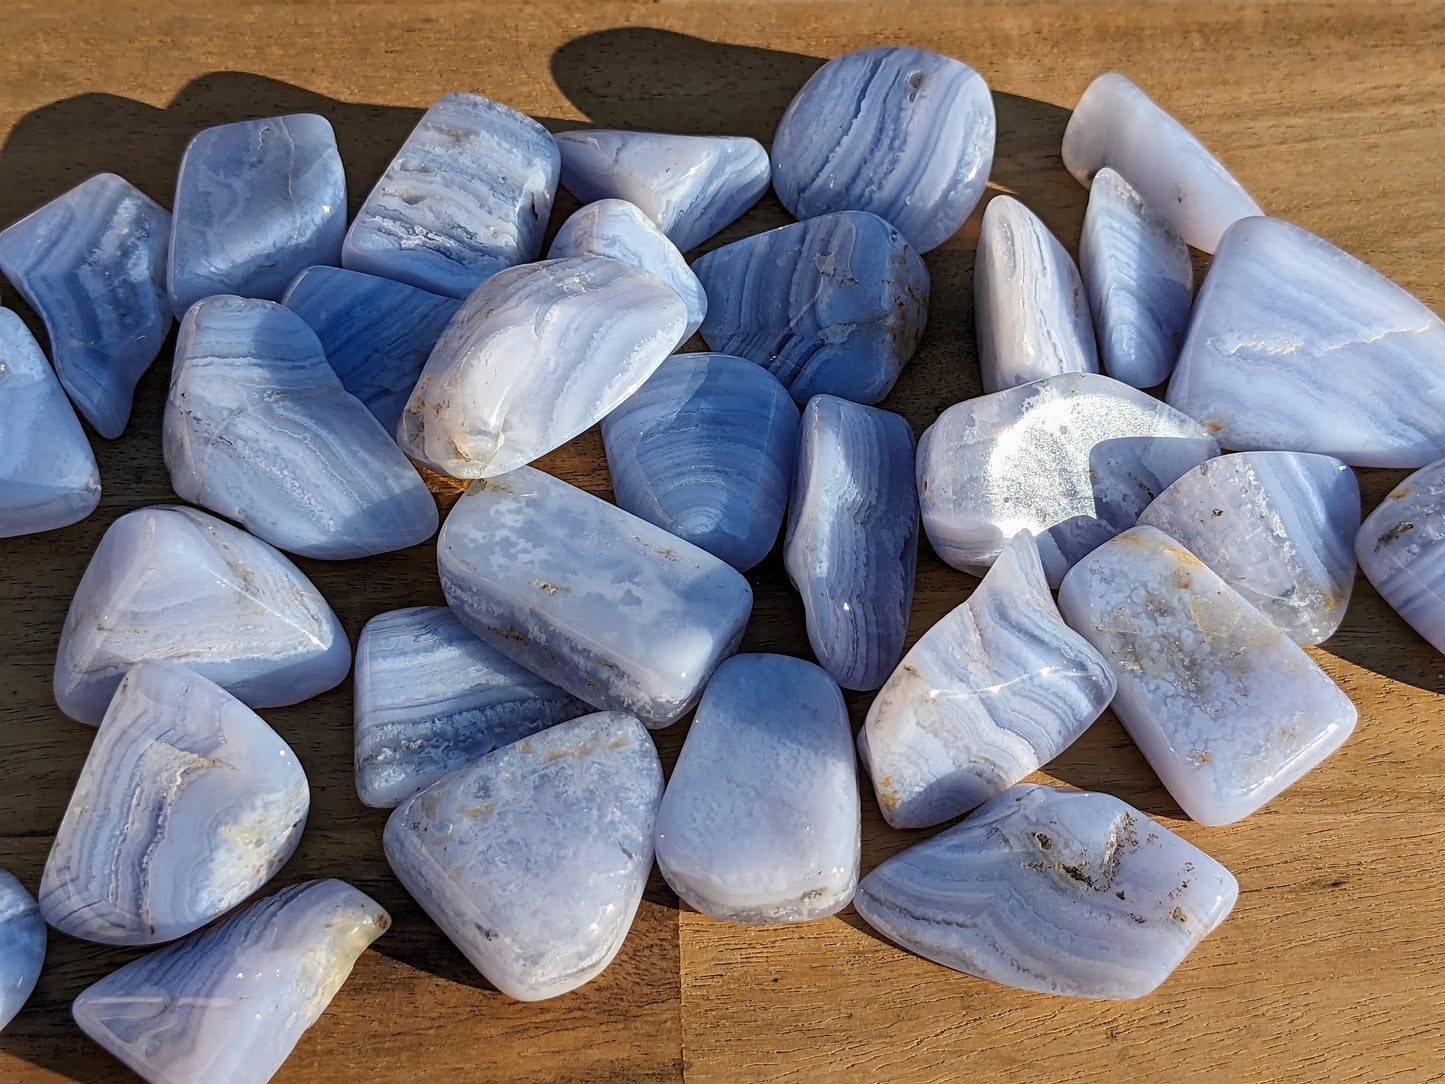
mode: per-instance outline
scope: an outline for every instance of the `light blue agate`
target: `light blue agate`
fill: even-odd
[[[75,406],[104,438],[118,438],[127,423],[135,384],[157,356],[169,330],[172,316],[166,292],[166,258],[172,215],[125,180],[113,174],[98,174],[0,232],[0,268],[45,322],[56,373]]]
[[[723,354],[694,353],[671,356],[639,390],[602,421],[602,433],[616,501],[620,507],[710,552],[741,571],[753,567],[770,551],[781,527],[792,474],[800,412],[782,385],[759,365]]]
[[[868,212],[846,211],[788,225],[723,246],[699,258],[692,267],[706,290],[709,307],[700,332],[711,349],[747,358],[770,369],[800,404],[825,393],[869,404],[885,397],[920,340],[927,315],[930,276],[918,254],[888,222]]]
[[[5,870],[0,870],[0,1031],[16,1016],[33,991],[43,965],[47,940],[46,926],[36,902],[16,878]]]
[[[181,162],[173,209],[174,219],[169,256],[168,287],[172,309],[179,319],[196,300],[221,293],[277,301],[293,278],[311,264],[339,264],[347,209],[345,177],[332,126],[322,117],[310,113],[239,122],[203,130],[190,141]]]

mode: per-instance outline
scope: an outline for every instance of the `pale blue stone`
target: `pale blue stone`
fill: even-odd
[[[439,522],[433,497],[413,466],[369,410],[346,390],[327,362],[317,337],[299,316],[277,303],[223,295],[205,299],[186,313],[177,340],[171,386],[164,413],[164,454],[176,494],[237,521],[256,535],[289,552],[325,559],[345,559],[405,548],[429,538]]]
[[[679,897],[704,914],[727,921],[756,924],[800,923],[838,912],[850,902],[857,882],[860,858],[860,806],[848,713],[838,686],[821,668],[803,660],[772,653],[734,656],[718,668],[699,705],[657,814],[656,851],[660,871]]]
[[[345,177],[331,124],[313,113],[244,121],[206,129],[193,137],[182,158],[175,195],[168,272],[169,301],[177,319],[197,300],[220,293],[277,301],[295,275],[310,265],[339,263],[347,209]]]
[[[582,490],[533,468],[521,468],[505,475],[475,482],[453,507],[438,537],[438,558],[443,592],[456,615],[481,639],[515,661],[600,709],[629,711],[656,727],[673,723],[694,706],[714,668],[738,647],[751,608],[752,590],[740,573],[701,549]]]
[[[980,199],[988,180],[994,153],[996,120],[990,91],[980,74],[958,60],[925,50],[906,47],[876,47],[837,57],[821,67],[795,96],[780,122],[772,148],[774,186],[783,204],[799,219],[845,210],[870,211],[890,221],[920,253],[939,246],[956,232]]]
[[[699,258],[693,266],[708,295],[708,311],[700,332],[712,349],[743,357],[767,367],[801,404],[817,394],[831,394],[871,405],[885,397],[917,346],[927,318],[930,279],[923,262],[898,231],[876,215],[851,210],[785,226],[723,246]]]
[[[445,607],[413,607],[377,615],[366,624],[357,643],[355,669],[355,772],[358,795],[366,805],[390,809],[457,768],[538,731],[594,710],[480,641]]]
[[[0,461],[0,537],[10,537],[60,528],[84,518],[96,508],[101,494],[99,471],[85,434],[54,373],[28,329],[16,314],[0,307]]]
[[[436,293],[465,299],[478,284],[501,269],[538,258],[558,180],[560,160],[551,135],[537,122],[506,106],[476,94],[455,91],[434,101],[367,197],[347,233],[341,257],[344,267],[400,281]]]
[[[345,882],[325,879],[291,886],[206,930],[129,963],[84,990],[71,1008],[80,1030],[151,1084],[264,1084],[276,1073],[307,1029],[315,1023],[349,975],[356,960],[391,925],[389,915],[375,901]]]
[[[0,232],[0,268],[45,322],[56,372],[75,406],[105,438],[119,437],[128,419],[135,384],[158,355],[171,325],[172,313],[166,290],[166,264],[172,215],[115,174],[98,174]]]
[[[14,876],[0,869],[0,1032],[17,1015],[33,991],[41,971],[45,955],[47,939],[46,926],[36,902]]]
[[[913,483],[914,437],[906,420],[898,415],[831,396],[817,396],[808,403],[802,419],[784,552],[785,569],[803,599],[810,643],[822,666],[846,689],[865,690],[878,688],[897,664],[903,650],[913,594],[919,527],[918,505]]]
[[[345,389],[369,408],[388,433],[394,434],[406,402],[434,346],[461,303],[457,299],[437,295],[399,282],[340,268],[317,266],[304,270],[290,286],[280,302],[303,318],[317,335],[327,359]]]
[[[759,365],[723,354],[695,353],[671,356],[642,387],[602,421],[602,433],[616,501],[620,507],[692,543],[743,571],[754,566],[770,551],[781,527],[791,481],[799,422],[799,410],[781,384]]]
[[[755,140],[746,137],[681,135],[613,130],[576,130],[554,136],[561,158],[561,183],[584,204],[608,198],[621,198],[641,208],[683,253],[695,248],[748,211],[768,189],[771,168],[766,150]]]
[[[1384,600],[1437,650],[1445,654],[1445,515],[1445,460],[1438,460],[1404,479],[1365,519],[1356,535],[1355,552],[1362,571]]]

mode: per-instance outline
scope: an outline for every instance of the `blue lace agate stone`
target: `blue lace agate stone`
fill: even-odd
[[[277,301],[295,275],[310,265],[339,263],[346,216],[346,182],[332,126],[314,113],[246,121],[209,128],[195,135],[182,158],[177,184],[167,283],[173,312],[179,319],[196,300],[221,293]]]
[[[171,214],[115,174],[98,174],[0,232],[0,268],[46,323],[56,373],[74,405],[104,438],[119,437],[128,419],[135,385],[158,354],[171,325],[171,312],[166,292],[166,256],[171,230]]]
[[[0,1031],[16,1016],[33,991],[42,968],[47,942],[46,926],[36,902],[14,876],[0,869]]]
[[[744,571],[758,563],[771,549],[782,523],[791,481],[800,413],[785,389],[765,370],[751,362],[723,354],[693,353],[669,357],[643,386],[601,422],[615,498],[620,507],[679,536]]]

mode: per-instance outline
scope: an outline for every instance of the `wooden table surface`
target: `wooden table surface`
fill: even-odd
[[[784,929],[727,926],[681,907],[655,873],[624,950],[597,981],[553,1001],[522,1005],[492,990],[403,892],[381,855],[384,812],[364,808],[353,793],[350,684],[297,707],[262,712],[298,752],[312,782],[312,814],[300,849],[270,887],[322,876],[345,877],[384,903],[395,919],[275,1079],[279,1081],[406,1082],[629,1080],[1327,1081],[1440,1080],[1445,1069],[1445,661],[1390,611],[1361,576],[1342,630],[1311,654],[1359,705],[1358,731],[1339,753],[1261,811],[1233,826],[1206,830],[1185,820],[1110,714],[1037,777],[1112,792],[1176,829],[1235,871],[1242,889],[1236,911],[1153,996],[1120,1004],[1033,996],[951,972],[881,941],[852,913]],[[1087,195],[1061,168],[1058,145],[1070,108],[1092,77],[1111,68],[1128,74],[1215,150],[1264,208],[1331,239],[1445,312],[1445,11],[1440,4],[1026,3],[831,3],[335,2],[6,0],[0,25],[0,226],[102,169],[120,173],[168,207],[182,146],[198,128],[248,117],[314,110],[335,125],[355,207],[429,101],[454,88],[478,91],[529,112],[554,129],[595,126],[751,135],[767,143],[790,96],[826,57],[878,43],[911,43],[955,55],[981,71],[994,91],[1000,129],[991,189],[1017,194],[1074,250]],[[61,716],[49,691],[57,638],[70,596],[105,527],[129,509],[174,499],[161,461],[160,418],[170,347],[140,384],[131,426],[119,441],[94,440],[105,492],[98,512],[66,530],[0,543],[0,861],[33,890],[93,731]],[[67,1006],[83,987],[136,955],[52,936],[46,969],[31,1003],[0,1036],[0,1081],[134,1080],[72,1025]],[[979,394],[970,294],[978,210],[955,238],[927,256],[934,298],[925,340],[887,402],[920,431],[951,403]],[[397,606],[441,603],[431,544],[358,563],[301,561],[354,638],[369,617]],[[758,599],[744,648],[810,656],[800,609],[775,553],[750,574]],[[943,565],[923,544],[910,638],[966,598],[976,581]],[[595,429],[540,464],[601,494],[609,485]],[[891,831],[864,794],[863,870],[928,834]],[[730,240],[788,220],[771,195],[720,238]],[[1361,471],[1367,511],[1404,472]],[[669,768],[687,730],[682,723],[655,735]],[[860,725],[869,697],[852,695],[849,708]],[[7,284],[3,300],[39,326]],[[577,204],[560,193],[553,228]],[[458,487],[436,483],[444,507]]]

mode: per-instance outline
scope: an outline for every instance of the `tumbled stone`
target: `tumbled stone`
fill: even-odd
[[[712,917],[739,923],[772,924],[800,922],[833,914],[849,904],[857,882],[860,857],[860,813],[850,726],[840,689],[822,669],[803,660],[769,653],[736,656],[719,667],[703,696],[657,814],[656,847],[659,868],[674,891],[692,907]]]
[[[555,140],[561,159],[561,183],[583,203],[612,198],[624,199],[640,208],[682,252],[687,252],[729,225],[755,204],[769,186],[771,168],[767,152],[758,141],[746,137],[682,135],[616,130],[578,130],[556,134]]]
[[[1248,218],[1231,227],[1222,240],[1194,306],[1190,328],[1167,393],[1167,402],[1208,426],[1224,446],[1236,450],[1291,450],[1331,455],[1353,466],[1419,467],[1445,454],[1445,322],[1406,291],[1342,250],[1296,226],[1278,219]]]
[[[1439,460],[1408,476],[1366,517],[1355,538],[1355,554],[1366,577],[1390,606],[1437,650],[1445,654],[1445,460]]]
[[[16,878],[5,870],[0,870],[0,1032],[17,1015],[32,993],[40,974],[44,960],[47,940],[46,925],[35,901]]]
[[[800,413],[785,388],[760,365],[724,354],[692,353],[671,356],[638,391],[602,420],[602,433],[616,501],[620,507],[719,557],[741,571],[758,563],[771,549],[781,526],[792,476]]]
[[[895,829],[936,825],[967,811],[1016,783],[1070,746],[1108,706],[1117,684],[1104,659],[1063,621],[1050,594],[1033,536],[1022,530],[1006,547],[967,600],[924,633],[883,686],[869,711],[857,743],[884,817]]]
[[[568,721],[498,750],[447,777],[399,806],[389,819],[383,838],[387,859],[398,878],[473,965],[500,991],[525,1002],[568,993],[599,975],[616,956],[632,924],[652,864],[654,820],[663,789],[662,768],[650,737],[635,717],[621,712],[603,712]]]
[[[101,495],[99,471],[88,441],[52,369],[25,324],[11,311],[0,307],[0,431],[5,435],[0,444],[0,537],[11,537],[56,529],[81,520],[95,510]]]
[[[760,363],[784,384],[799,404],[823,392],[871,405],[885,397],[918,344],[927,316],[930,277],[922,261],[897,230],[873,214],[848,211],[788,225],[726,245],[700,257],[692,266],[707,292],[708,310],[700,331],[710,348]]]
[[[913,952],[958,971],[1025,990],[1075,997],[1118,1000],[1142,997],[1155,989],[1230,912],[1238,896],[1238,882],[1220,863],[1164,827],[1111,795],[1021,784],[999,794],[962,823],[887,860],[861,881],[855,900],[856,910],[873,928]]]
[[[400,281],[434,293],[465,299],[478,284],[502,269],[538,258],[555,194],[560,163],[551,135],[536,121],[506,106],[476,94],[455,91],[432,103],[367,197],[347,232],[340,260],[346,268]]]
[[[204,931],[135,960],[83,990],[71,1008],[77,1024],[92,1039],[151,1084],[265,1084],[282,1065],[304,1033],[318,1019],[347,978],[360,954],[391,925],[389,916],[375,901],[342,880],[323,880],[291,886]]]
[[[300,703],[340,683],[350,668],[350,647],[340,623],[310,581],[276,549],[235,527],[192,508],[150,507],[125,514],[108,528],[79,583],[61,632],[54,679],[54,693],[62,712],[84,723],[98,724],[125,673],[142,658],[175,661],[217,684],[253,708]]]
[[[413,607],[377,615],[364,626],[357,644],[355,670],[355,773],[358,796],[367,805],[390,809],[457,768],[538,731],[594,710],[588,705],[528,671],[477,639],[446,607]]]
[[[371,412],[346,390],[325,357],[320,342],[301,317],[276,303],[222,295],[195,304],[181,324],[163,422],[165,460],[177,495],[237,521],[259,537],[283,549],[312,558],[345,559],[381,553],[417,544],[434,534],[438,521],[435,502],[424,482]]]
[[[820,663],[844,689],[874,689],[883,683],[902,655],[914,588],[919,518],[911,471],[914,451],[913,432],[902,416],[830,396],[817,396],[803,412],[784,552],[784,565],[804,604],[809,640]]]
[[[347,209],[345,176],[332,127],[325,118],[310,113],[245,121],[204,129],[190,141],[181,162],[173,208],[174,216],[168,263],[168,291],[174,315],[180,319],[194,302],[211,295],[230,294],[273,301],[279,299],[291,280],[308,265],[339,263]]]
[[[751,608],[752,592],[742,575],[705,551],[582,490],[530,467],[473,484],[453,507],[438,538],[438,560],[443,591],[456,616],[487,645],[599,709],[629,711],[654,727],[672,724],[694,706],[714,668],[738,647]]]
[[[913,47],[883,46],[849,53],[825,63],[794,97],[780,123],[772,146],[774,186],[783,204],[799,219],[848,210],[869,211],[889,221],[922,253],[938,246],[955,233],[980,199],[988,180],[994,153],[996,120],[990,90],[979,73],[953,58]]]
[[[75,406],[104,438],[117,438],[126,427],[136,383],[158,355],[173,318],[166,290],[166,268],[172,215],[121,177],[103,172],[89,179],[0,232],[0,268],[45,322],[57,375]]]
[[[1112,708],[1173,797],[1190,817],[1204,825],[1230,824],[1259,809],[1335,751],[1353,731],[1357,712],[1350,700],[1286,634],[1172,538],[1153,527],[1139,526],[1118,535],[1083,558],[1064,578],[1057,601],[1065,619],[1109,661],[1119,685]]]
[[[919,439],[917,462],[918,491],[925,531],[937,555],[954,567],[980,576],[1019,529],[1034,533],[1050,586],[1056,587],[1069,567],[1089,551],[1133,524],[1149,502],[1186,471],[1220,452],[1206,428],[1147,395],[1111,378],[1095,374],[1066,374],[959,403],[945,411]]]
[[[1137,523],[1155,527],[1177,540],[1299,644],[1318,644],[1333,634],[1344,618],[1354,584],[1354,540],[1360,525],[1360,495],[1355,473],[1337,459],[1313,454],[1263,451],[1232,454],[1208,460],[1181,476],[1142,512]]]
[[[1080,98],[1064,132],[1061,154],[1065,166],[1086,188],[1099,168],[1110,167],[1136,189],[1149,206],[1165,216],[1187,244],[1212,254],[1224,232],[1235,220],[1264,213],[1239,183],[1195,136],[1125,77],[1112,71],[1096,78]]]

